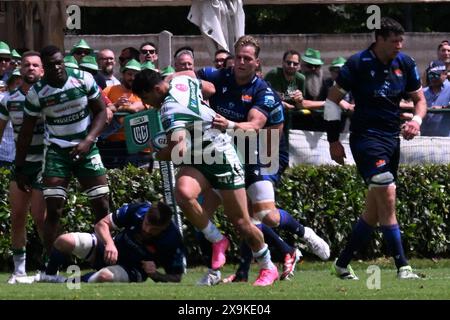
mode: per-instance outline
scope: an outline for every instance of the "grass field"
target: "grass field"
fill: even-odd
[[[384,259],[379,259],[375,261],[357,262],[351,264],[360,278],[360,281],[343,281],[329,274],[331,262],[304,262],[298,266],[295,277],[290,281],[276,282],[272,287],[260,288],[251,287],[251,283],[222,284],[212,287],[197,287],[196,282],[206,269],[201,268],[189,269],[182,282],[178,284],[156,284],[150,280],[140,284],[81,284],[81,290],[69,290],[65,284],[46,284],[42,283],[14,285],[6,284],[9,274],[0,273],[0,299],[49,299],[53,300],[102,299],[130,299],[134,300],[145,299],[180,300],[227,300],[252,300],[256,299],[273,300],[349,299],[450,299],[450,260],[412,260],[411,264],[423,279],[401,281],[396,279],[396,273],[390,260]],[[366,283],[369,275],[366,271],[368,266],[374,264],[381,268],[381,289],[368,289]],[[228,275],[234,270],[234,266],[227,266],[222,275]],[[256,269],[252,269],[250,281],[254,280],[256,276]]]

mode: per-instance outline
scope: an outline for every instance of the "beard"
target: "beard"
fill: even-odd
[[[112,65],[107,65],[109,66],[105,66],[102,70],[102,71],[104,74],[109,76],[113,74],[114,70],[114,66]]]
[[[314,99],[317,99],[320,93],[322,87],[323,79],[323,72],[321,68],[317,73],[315,72],[309,72],[304,74],[305,76],[305,88],[306,94],[310,96]]]

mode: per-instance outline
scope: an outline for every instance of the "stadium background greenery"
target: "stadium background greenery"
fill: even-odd
[[[364,204],[364,194],[366,189],[361,179],[356,175],[355,166],[300,166],[288,170],[284,176],[283,181],[277,191],[277,198],[279,206],[287,210],[306,225],[311,227],[331,245],[332,256],[336,255],[342,247],[355,221],[362,211]],[[399,222],[402,228],[405,251],[409,257],[444,258],[450,256],[450,165],[428,165],[426,166],[401,166],[399,172],[397,209]],[[146,170],[130,166],[122,170],[110,170],[108,174],[111,191],[111,206],[112,210],[127,202],[147,200],[155,200],[161,197],[162,191],[159,171],[149,175]],[[70,197],[67,202],[65,214],[62,220],[63,230],[92,232],[93,218],[86,197],[72,184],[69,191]],[[10,236],[10,211],[8,201],[8,171],[0,168],[0,271],[7,271],[11,267]],[[41,262],[42,248],[30,218],[28,228],[28,254],[27,263],[29,268],[37,267]],[[201,264],[201,256],[195,240],[192,226],[184,220],[184,232],[188,254],[188,265]],[[238,237],[220,213],[214,218],[220,229],[231,235],[233,244],[229,254],[230,261],[237,261],[239,250]],[[381,235],[378,231],[371,244],[361,255],[361,259],[371,259],[387,254]],[[298,242],[296,238],[288,234],[284,234],[286,241]]]

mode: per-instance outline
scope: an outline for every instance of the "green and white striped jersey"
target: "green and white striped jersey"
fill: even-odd
[[[32,116],[44,115],[47,134],[45,141],[46,144],[55,144],[62,148],[73,147],[83,140],[88,134],[91,122],[91,115],[88,105],[88,100],[97,99],[100,97],[100,91],[92,75],[86,72],[75,69],[66,69],[68,75],[68,79],[62,88],[52,87],[43,79],[36,83],[29,91],[26,98],[25,108],[25,112]]]
[[[204,103],[199,80],[186,76],[179,76],[172,79],[170,82],[169,94],[164,101],[160,111],[162,125],[167,135],[178,129],[184,129],[190,132],[191,138],[190,144],[191,149],[200,151],[212,143],[215,149],[219,151],[223,151],[231,146],[231,136],[211,127],[213,120],[217,113]]]
[[[11,120],[14,131],[15,142],[17,143],[18,136],[23,122],[26,96],[19,88],[6,94],[0,103],[0,118],[6,121]],[[34,128],[32,141],[30,146],[27,151],[26,161],[33,162],[38,162],[43,160],[44,142],[44,122],[41,116],[39,117]]]

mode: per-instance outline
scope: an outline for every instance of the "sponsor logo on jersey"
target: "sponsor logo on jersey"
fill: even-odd
[[[401,70],[397,68],[397,69],[394,70],[395,75],[398,77],[403,77],[403,74]]]
[[[250,103],[252,100],[252,96],[244,94],[244,95],[241,96],[241,100],[244,102]]]
[[[188,86],[184,84],[180,83],[179,83],[175,85],[175,88],[180,91],[185,92],[189,90]]]

